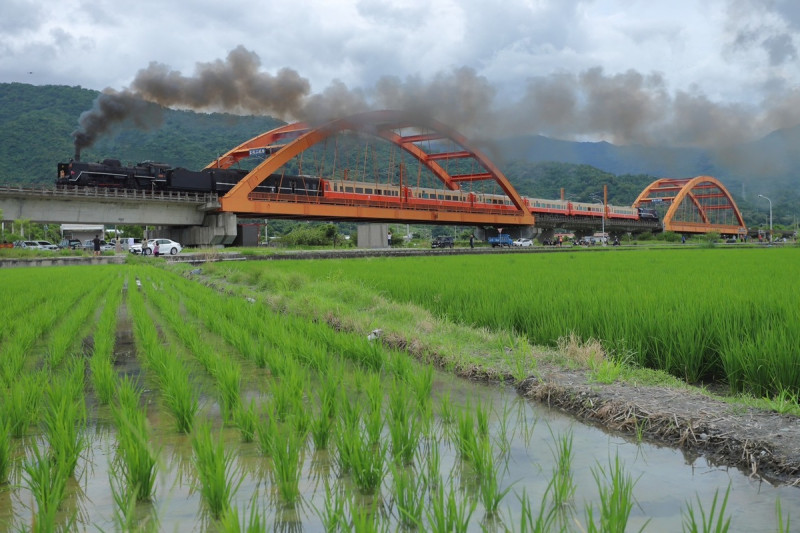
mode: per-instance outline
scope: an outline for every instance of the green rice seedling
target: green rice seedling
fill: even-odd
[[[44,415],[44,426],[49,446],[50,457],[69,477],[73,474],[79,458],[87,443],[85,434],[86,420],[85,406],[81,397],[79,401],[72,397],[72,391],[64,384],[66,380],[58,380],[46,390],[47,403]]]
[[[383,412],[378,407],[377,409],[373,408],[373,410],[368,411],[363,418],[364,427],[368,441],[371,446],[377,446],[381,440],[383,428]]]
[[[103,355],[97,354],[90,359],[89,365],[91,372],[91,378],[96,397],[101,405],[106,405],[110,403],[116,393],[117,383],[117,375],[109,358]]]
[[[359,431],[358,427],[354,428],[347,427],[343,418],[342,423],[335,427],[334,434],[335,448],[336,452],[333,460],[339,477],[343,476],[351,471],[355,450],[359,445]]]
[[[144,412],[135,405],[131,408],[132,396],[138,397],[138,390],[131,393],[130,388],[126,394],[127,398],[121,403],[112,407],[112,413],[117,431],[117,447],[113,467],[115,477],[124,482],[124,489],[120,494],[126,498],[133,494],[137,502],[150,501],[153,495],[158,465],[157,460],[157,454],[150,445],[146,417]],[[124,387],[130,387],[130,383],[127,379],[122,381]]]
[[[491,442],[488,436],[478,438],[475,442],[475,448],[471,454],[473,459],[472,463],[478,479],[480,497],[487,517],[495,517],[500,503],[505,496],[511,489],[511,484],[501,491],[498,481],[498,474],[496,471],[495,464]]]
[[[218,530],[223,533],[261,533],[267,530],[266,511],[258,508],[258,491],[255,491],[250,500],[250,508],[249,512],[245,517],[241,517],[238,508],[234,506],[223,514],[218,524]]]
[[[235,423],[240,432],[242,442],[249,443],[255,439],[256,430],[258,426],[258,416],[256,412],[255,398],[251,400],[247,408],[240,402],[237,406],[234,417]]]
[[[418,409],[420,413],[425,411],[431,400],[433,385],[434,370],[433,366],[429,364],[417,369],[409,374],[411,388],[412,388]]]
[[[537,422],[537,419],[534,419],[533,423],[530,423],[527,416],[527,411],[522,404],[518,404],[516,424],[515,425],[515,431],[519,429],[525,443],[526,450],[530,448],[533,435],[534,435]]]
[[[312,415],[302,401],[297,401],[293,409],[293,412],[291,416],[291,423],[297,433],[300,434],[307,435],[311,429],[312,421]]]
[[[240,404],[241,376],[241,366],[231,361],[221,361],[216,366],[216,371],[215,376],[220,397],[220,401],[225,419],[228,420],[233,420],[236,414],[236,410]]]
[[[778,533],[788,533],[791,531],[790,520],[790,516],[786,515],[785,524],[783,514],[781,508],[780,498],[776,498],[776,515],[778,526]]]
[[[205,422],[197,428],[192,440],[192,448],[194,452],[194,461],[199,487],[195,487],[199,492],[207,510],[216,521],[230,509],[231,500],[238,489],[243,479],[240,475],[239,469],[234,465],[234,450],[226,449],[221,433],[215,440],[212,436],[210,425]]]
[[[575,492],[576,488],[573,477],[572,468],[572,434],[570,432],[561,436],[557,442],[557,450],[554,457],[555,461],[552,480],[551,495],[554,507],[559,508],[563,507],[570,502]]]
[[[398,521],[402,527],[422,529],[423,525],[423,513],[425,506],[426,489],[424,476],[415,477],[412,470],[392,464],[391,468],[393,484],[393,495],[398,514]]]
[[[114,504],[113,520],[116,526],[120,531],[141,532],[154,532],[159,531],[159,525],[154,506],[150,516],[144,517],[137,513],[137,487],[128,487],[120,467],[122,465],[116,461],[112,461],[109,468],[109,483]]]
[[[386,472],[385,460],[386,454],[386,444],[375,444],[371,442],[371,437],[366,431],[362,433],[361,438],[356,438],[356,444],[352,450],[351,465],[353,482],[362,494],[369,495],[375,494],[382,482]]]
[[[345,506],[345,498],[341,490],[332,490],[326,477],[325,484],[325,500],[323,510],[319,509],[312,503],[316,513],[320,519],[322,526],[325,531],[330,532],[345,530],[347,525]]]
[[[447,533],[467,532],[471,517],[477,505],[475,501],[468,498],[457,498],[452,479],[446,495],[441,481],[431,493],[429,506],[426,510],[428,532]]]
[[[403,464],[410,464],[418,446],[420,435],[420,424],[418,418],[409,415],[405,417],[391,417],[388,424],[391,443],[391,452],[395,461],[399,461]]]
[[[351,525],[352,531],[371,533],[388,533],[389,529],[389,525],[382,518],[382,514],[379,508],[377,498],[373,498],[370,504],[366,505],[364,501],[358,501],[356,495],[351,493],[349,500],[349,513],[351,517]]]
[[[271,456],[278,431],[277,417],[275,415],[270,403],[266,409],[262,422],[257,426],[256,433],[260,452],[267,457]]]
[[[598,487],[600,497],[599,524],[594,521],[594,507],[590,504],[586,504],[587,532],[624,533],[634,504],[633,491],[635,483],[631,476],[625,473],[619,457],[616,456],[613,463],[609,462],[608,472],[600,466],[591,470]],[[646,523],[640,530],[644,530]]]
[[[29,448],[30,454],[23,462],[23,470],[27,478],[29,489],[36,503],[36,513],[34,517],[35,529],[39,531],[56,531],[58,522],[57,514],[66,493],[67,480],[70,476],[62,464],[52,461],[47,454],[40,449],[38,442],[34,440]],[[69,526],[61,528],[66,531],[70,530]],[[74,522],[74,515],[68,521]]]
[[[190,433],[194,424],[194,420],[199,408],[199,402],[196,390],[189,381],[188,370],[173,356],[169,356],[162,375],[163,386],[162,397],[164,401],[174,418],[177,431],[181,433]]]
[[[301,496],[299,486],[299,481],[302,471],[303,459],[306,435],[297,433],[287,426],[282,426],[279,430],[277,435],[273,441],[272,455],[274,480],[283,501],[288,507],[293,508]]]
[[[541,498],[539,511],[535,516],[529,498],[524,487],[523,492],[521,497],[519,497],[521,508],[519,533],[546,533],[554,529],[556,515],[554,507],[547,511],[547,498]]]
[[[48,349],[48,363],[51,368],[58,368],[68,353],[77,343],[80,330],[87,321],[90,315],[96,311],[100,294],[106,290],[103,286],[99,286],[82,299],[58,325],[51,337]]]
[[[38,420],[40,407],[43,396],[45,377],[43,373],[24,374],[10,384],[6,396],[0,406],[0,419],[5,420],[8,425],[12,437],[18,438],[23,437],[31,422]]]
[[[483,402],[478,402],[475,409],[477,432],[480,437],[485,437],[489,435],[489,412],[490,414],[489,406],[482,403]]]
[[[9,423],[4,419],[0,417],[0,486],[4,485],[7,481],[11,466],[11,433]]]
[[[310,432],[312,437],[312,441],[316,450],[327,450],[328,444],[335,427],[335,419],[328,414],[322,406],[318,409],[310,424]]]
[[[128,376],[124,376],[119,379],[116,392],[116,404],[122,409],[129,411],[134,411],[138,409],[140,403],[141,393],[141,388]]]
[[[449,390],[441,396],[439,403],[439,415],[442,422],[445,426],[452,424],[456,418]]]
[[[417,464],[424,465],[424,476],[426,484],[429,488],[435,488],[438,484],[441,478],[441,464],[440,443],[438,439],[432,438],[424,447],[420,446],[417,450]]]
[[[507,401],[503,404],[503,410],[499,413],[495,412],[499,421],[499,427],[497,431],[495,440],[502,456],[508,457],[510,453],[509,426],[511,411],[511,407]]]
[[[456,416],[456,425],[453,431],[454,434],[452,439],[460,456],[467,461],[473,460],[472,456],[477,447],[477,439],[475,431],[475,426],[469,401],[465,408],[461,409]]]
[[[381,376],[377,374],[369,374],[367,377],[365,387],[364,389],[367,396],[367,401],[368,411],[373,412],[381,410],[383,402],[384,390],[384,386],[381,379]]]
[[[731,488],[729,485],[721,502],[719,509],[717,509],[719,490],[715,491],[711,508],[707,517],[698,495],[697,500],[700,511],[700,523],[698,523],[693,505],[689,502],[687,508],[683,514],[683,531],[691,533],[724,533],[729,530],[731,517],[729,516],[725,519],[725,512]]]

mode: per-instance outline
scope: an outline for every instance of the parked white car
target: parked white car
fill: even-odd
[[[36,241],[41,249],[50,250],[58,250],[59,248],[58,246],[48,241],[40,240],[41,241]]]
[[[533,243],[531,239],[525,238],[520,238],[514,241],[513,242],[513,246],[522,247],[528,247],[533,246]]]
[[[40,244],[36,241],[17,241],[14,243],[14,247],[21,248],[36,249],[40,249]]]
[[[152,255],[156,242],[158,245],[159,251],[159,255],[175,255],[181,252],[183,246],[179,243],[168,239],[160,238],[155,239],[148,239],[144,245],[139,245],[140,252],[133,252],[136,253],[142,253],[145,255]]]

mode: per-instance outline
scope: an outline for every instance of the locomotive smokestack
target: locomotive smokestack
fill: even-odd
[[[74,161],[80,161],[80,149],[77,147],[76,146],[74,157]]]

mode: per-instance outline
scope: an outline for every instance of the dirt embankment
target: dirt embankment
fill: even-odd
[[[697,391],[646,386],[642,387],[624,383],[604,384],[587,384],[587,374],[581,371],[569,371],[553,367],[541,367],[541,378],[531,377],[520,383],[517,388],[523,396],[571,413],[581,419],[646,440],[667,444],[705,457],[713,464],[735,466],[752,476],[759,476],[770,481],[800,486],[800,418],[731,404],[709,397]]]

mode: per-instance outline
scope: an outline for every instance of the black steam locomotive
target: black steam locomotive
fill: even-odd
[[[106,159],[98,163],[92,163],[73,160],[67,163],[59,163],[56,187],[77,186],[101,187],[156,191],[207,192],[225,194],[247,175],[248,171],[240,169],[223,169],[219,168],[194,171],[161,163],[145,161],[129,167],[123,166],[118,159]],[[265,179],[255,190],[259,192],[316,196],[321,195],[320,180],[314,177],[273,174]]]

